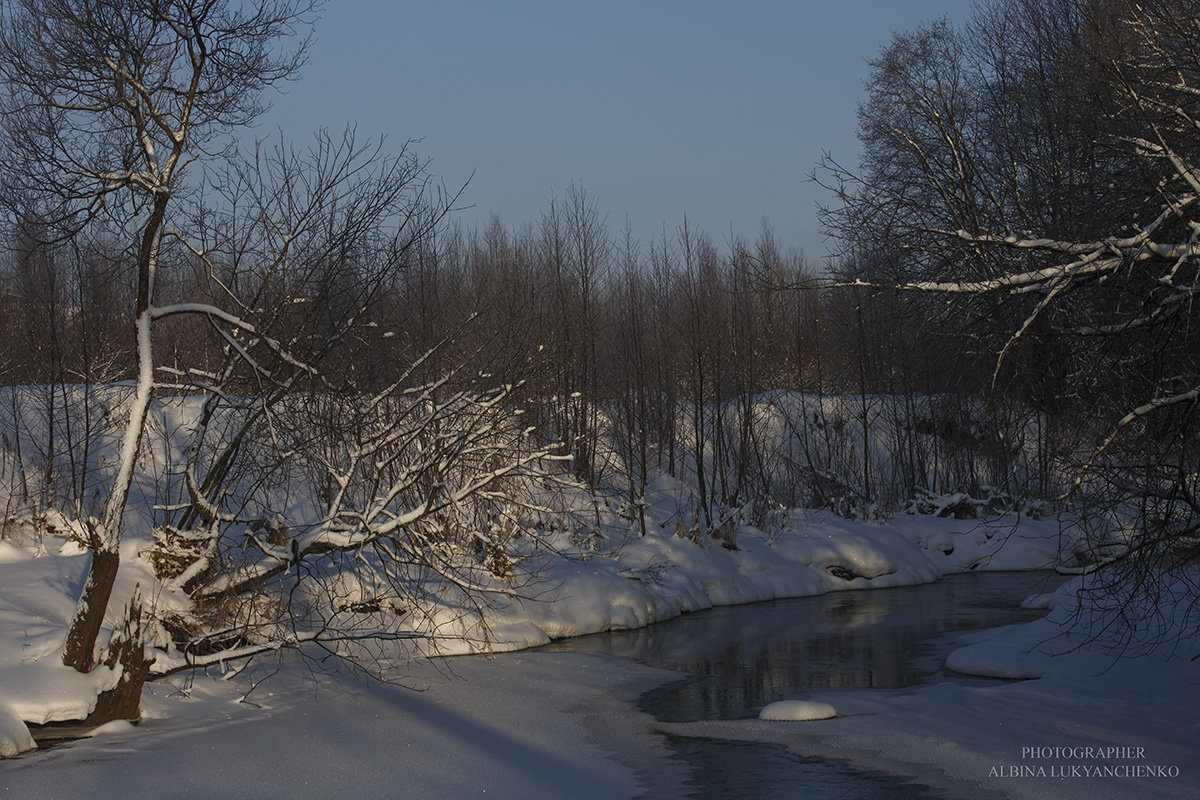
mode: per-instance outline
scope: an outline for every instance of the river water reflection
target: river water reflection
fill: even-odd
[[[1031,620],[1046,613],[1019,608],[1026,596],[1055,588],[1063,580],[1048,572],[957,574],[934,584],[874,591],[857,591],[712,609],[632,631],[612,632],[551,643],[546,650],[596,653],[633,659],[657,667],[691,674],[643,695],[639,707],[662,721],[671,722],[755,717],[762,706],[793,693],[841,688],[899,688],[946,677],[941,664],[957,638],[943,634]],[[830,797],[928,798],[941,796],[892,776],[858,772],[837,761],[800,758],[777,746],[705,740],[674,739],[675,754],[693,766],[693,798]]]

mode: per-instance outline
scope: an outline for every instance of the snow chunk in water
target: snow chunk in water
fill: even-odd
[[[37,748],[26,725],[16,711],[0,699],[0,758],[9,758]]]
[[[785,700],[772,703],[762,709],[759,715],[759,720],[776,721],[809,721],[833,718],[837,715],[834,707],[826,703],[810,701],[794,700]]]

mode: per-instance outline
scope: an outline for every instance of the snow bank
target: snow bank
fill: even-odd
[[[955,672],[971,675],[1007,679],[1029,679],[1042,677],[1050,666],[1050,655],[1041,652],[1024,650],[1023,645],[1006,642],[986,642],[961,648],[950,654],[945,663],[946,667]]]
[[[605,631],[636,628],[705,608],[841,591],[872,589],[926,583],[967,566],[978,569],[1044,568],[1059,533],[1054,526],[1023,521],[1018,533],[968,520],[902,516],[891,522],[853,522],[821,512],[804,512],[771,533],[745,524],[736,529],[737,550],[726,549],[710,540],[677,536],[666,522],[653,525],[645,538],[629,537],[622,546],[603,552],[570,551],[569,532],[560,533],[561,553],[539,556],[529,585],[494,598],[484,626],[471,606],[435,598],[413,618],[431,638],[425,654],[442,655],[521,650],[557,639]],[[84,718],[90,713],[97,693],[115,684],[118,675],[102,668],[82,676],[60,664],[62,642],[89,562],[87,556],[50,555],[44,547],[19,547],[6,543],[0,553],[0,686],[21,718],[35,724]],[[140,542],[132,540],[123,546],[123,568],[113,598],[127,597],[139,581],[152,603],[170,601],[159,591],[136,555]],[[652,519],[668,521],[679,513],[680,489],[660,480],[664,488],[651,508]],[[120,599],[110,603],[110,612],[120,612]],[[610,514],[610,527],[619,522]]]
[[[0,758],[9,758],[37,748],[25,723],[17,712],[0,698]]]
[[[591,740],[594,725],[649,762],[671,769],[665,743],[650,731],[652,720],[631,708],[638,694],[670,677],[632,664],[573,654],[522,653],[484,659],[415,663],[402,684],[364,683],[347,674],[322,675],[314,685],[302,660],[289,655],[282,664],[264,663],[228,679],[182,676],[146,685],[142,724],[105,726],[103,735],[0,764],[0,795],[18,797],[84,797],[102,800],[168,796],[174,798],[250,797],[265,800],[348,796],[368,798],[416,797],[521,800],[569,796],[581,800],[632,798],[641,793],[632,766],[617,762]],[[665,786],[666,796],[684,796],[682,780],[677,788]],[[278,673],[255,689],[253,684],[278,669]]]
[[[0,691],[3,701],[27,723],[36,724],[83,719],[92,711],[99,693],[116,685],[119,675],[111,669],[100,667],[85,675],[63,665],[61,659],[63,643],[89,563],[89,557],[52,555],[37,547],[19,548],[11,547],[9,559],[0,563]],[[114,598],[129,596],[137,580],[147,578],[138,568],[126,569],[114,590]],[[110,604],[110,611],[122,605],[119,600]]]
[[[26,560],[33,557],[33,554],[6,541],[0,540],[0,563],[12,563]]]
[[[854,522],[823,512],[807,512],[783,530],[769,533],[748,525],[737,528],[737,551],[671,534],[657,526],[644,538],[630,538],[615,552],[587,554],[575,559],[554,559],[542,564],[541,590],[499,601],[489,613],[486,636],[471,616],[453,605],[427,610],[429,629],[438,631],[437,653],[451,656],[490,649],[501,652],[542,645],[551,640],[612,630],[632,629],[711,607],[816,595],[828,592],[884,588],[933,582],[943,575],[972,570],[1044,569],[1054,564],[1059,535],[1056,523],[1009,519],[999,525],[970,520],[901,516],[889,522]]]
[[[1,783],[12,791],[66,796],[104,786],[99,797],[140,795],[169,784],[183,797],[209,795],[214,775],[250,796],[277,797],[340,792],[349,780],[371,795],[394,795],[398,779],[420,791],[459,796],[551,796],[560,786],[585,787],[584,797],[631,797],[638,791],[628,771],[602,759],[580,730],[580,702],[618,687],[621,667],[542,654],[451,662],[448,668],[468,681],[431,684],[427,694],[333,681],[315,696],[293,685],[297,668],[238,703],[251,684],[251,673],[224,682],[197,676],[147,686],[142,725],[106,727],[102,736],[57,753],[53,770],[37,756],[6,762]],[[1076,609],[1072,593],[1083,578],[1028,603],[1051,611],[1051,619],[965,636],[946,666],[975,674],[1042,678],[1018,684],[982,686],[945,683],[897,693],[850,690],[767,706],[760,720],[659,726],[674,733],[779,740],[805,754],[849,758],[865,767],[913,775],[940,786],[998,789],[1018,797],[1044,795],[1046,783],[997,782],[990,769],[1019,762],[1021,749],[1033,745],[1137,745],[1162,763],[1190,763],[1200,702],[1196,666],[1163,655],[1115,664],[1101,653],[1055,638]],[[771,533],[744,524],[736,531],[737,551],[675,535],[662,525],[614,550],[545,560],[542,584],[495,607],[486,632],[449,604],[431,610],[441,653],[517,649],[564,636],[637,626],[715,605],[925,582],[962,569],[1041,568],[1055,551],[1056,525],[1024,520],[1018,526],[907,516],[885,523],[854,522],[809,512]],[[88,560],[11,547],[0,561],[0,690],[10,713],[30,722],[82,717],[109,672],[80,676],[60,665],[58,655]],[[1138,796],[1129,786],[1078,782],[1066,786],[1064,797]],[[1194,797],[1194,779],[1154,787],[1163,796]],[[628,710],[605,715],[602,727],[627,725]],[[777,719],[810,720],[803,726],[779,726]],[[652,736],[620,728],[660,748]],[[129,572],[118,589],[144,574]]]
[[[0,666],[0,682],[6,702],[26,723],[33,724],[81,720],[87,717],[95,707],[97,695],[116,686],[120,674],[102,665],[85,675],[63,665],[57,653],[46,662]]]

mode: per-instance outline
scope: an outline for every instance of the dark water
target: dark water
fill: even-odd
[[[1049,573],[971,573],[949,577],[935,584],[873,591],[858,591],[714,609],[643,628],[565,640],[546,646],[548,650],[598,653],[634,659],[652,666],[690,673],[688,678],[654,689],[641,698],[640,707],[664,722],[754,718],[762,706],[791,694],[840,688],[898,688],[947,677],[940,664],[956,644],[951,633],[1033,620],[1045,613],[1018,607],[1026,596],[1055,588],[1063,580]],[[676,757],[692,766],[692,798],[926,798],[943,797],[926,787],[886,774],[857,771],[840,761],[799,757],[776,745],[672,737],[670,741]]]

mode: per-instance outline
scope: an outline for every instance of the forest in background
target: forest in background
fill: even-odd
[[[316,285],[260,301],[272,337],[288,342],[333,334],[345,314],[358,313],[355,334],[338,342],[331,359],[342,366],[310,391],[321,397],[380,390],[416,365],[409,378],[418,385],[454,375],[445,388],[480,383],[521,386],[514,396],[542,441],[561,445],[578,480],[637,502],[655,469],[686,479],[697,487],[697,510],[703,523],[715,525],[724,510],[752,503],[759,513],[789,507],[828,508],[848,516],[892,513],[925,493],[965,492],[972,497],[1046,498],[1061,490],[1074,433],[1027,394],[987,391],[993,355],[947,336],[904,296],[869,288],[837,287],[798,251],[782,251],[772,230],[721,245],[685,223],[646,246],[608,226],[583,188],[572,187],[534,223],[512,230],[496,219],[483,230],[449,224],[430,230],[412,245],[387,285],[368,286],[345,261]],[[39,421],[56,420],[57,440],[32,442],[41,495],[26,501],[91,514],[85,423],[66,424],[76,386],[133,380],[137,355],[127,333],[134,286],[121,284],[120,257],[81,259],[32,248],[8,263],[5,375],[9,386],[40,387],[9,402],[37,403]],[[180,376],[218,374],[229,344],[206,320],[183,320],[156,335],[155,360],[160,372]],[[162,300],[217,302],[206,267],[185,251],[156,288]],[[772,405],[788,435],[760,426],[762,404]],[[182,380],[162,392],[183,393],[191,388]],[[218,285],[236,282],[236,266]]]

